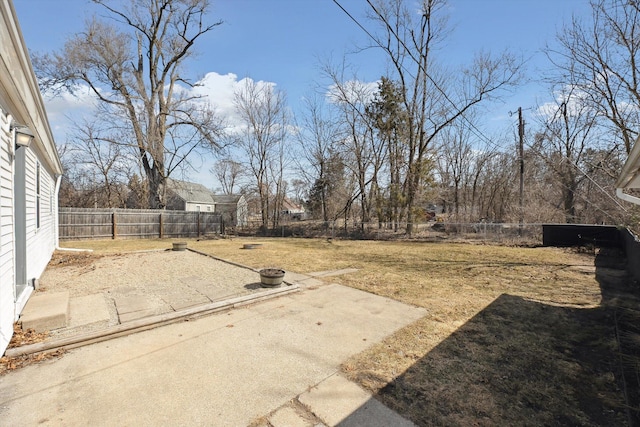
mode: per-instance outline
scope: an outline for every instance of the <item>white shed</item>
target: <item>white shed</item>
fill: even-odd
[[[0,354],[4,353],[13,333],[13,324],[18,318],[33,290],[35,281],[43,272],[57,245],[57,197],[62,167],[57,153],[39,89],[11,0],[0,0],[0,231]]]
[[[215,202],[215,212],[222,214],[222,218],[226,225],[236,227],[243,227],[248,225],[248,203],[243,195],[213,195]]]

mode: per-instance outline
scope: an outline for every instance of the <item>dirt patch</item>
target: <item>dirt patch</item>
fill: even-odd
[[[55,251],[48,265],[48,268],[66,267],[71,266],[80,267],[90,265],[103,256],[92,252],[77,252]]]

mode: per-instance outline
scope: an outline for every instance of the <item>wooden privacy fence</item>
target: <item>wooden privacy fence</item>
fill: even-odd
[[[59,208],[59,239],[142,238],[198,237],[215,234],[219,234],[224,230],[220,213],[155,210],[111,209],[70,208]]]

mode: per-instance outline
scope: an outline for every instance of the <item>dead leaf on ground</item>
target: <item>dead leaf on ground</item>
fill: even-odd
[[[32,329],[28,329],[24,332],[21,327],[18,323],[14,323],[14,333],[10,342],[7,348],[13,348],[22,346],[41,342],[45,340],[49,337],[49,332],[37,332]]]
[[[55,251],[48,265],[49,268],[75,266],[81,267],[90,265],[103,256],[101,255],[90,252],[75,252],[71,253],[62,251]]]
[[[11,371],[36,363],[55,358],[60,358],[67,352],[63,349],[59,349],[51,352],[47,352],[25,355],[14,357],[10,357],[4,356],[0,358],[0,375],[4,375]]]

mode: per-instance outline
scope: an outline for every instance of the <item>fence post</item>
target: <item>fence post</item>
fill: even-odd
[[[163,213],[160,213],[159,216],[159,238],[163,239]]]
[[[197,213],[197,230],[196,237],[200,237],[201,219],[201,213],[199,210]]]
[[[112,239],[114,239],[115,240],[117,236],[117,227],[116,214],[115,210],[112,214]]]

